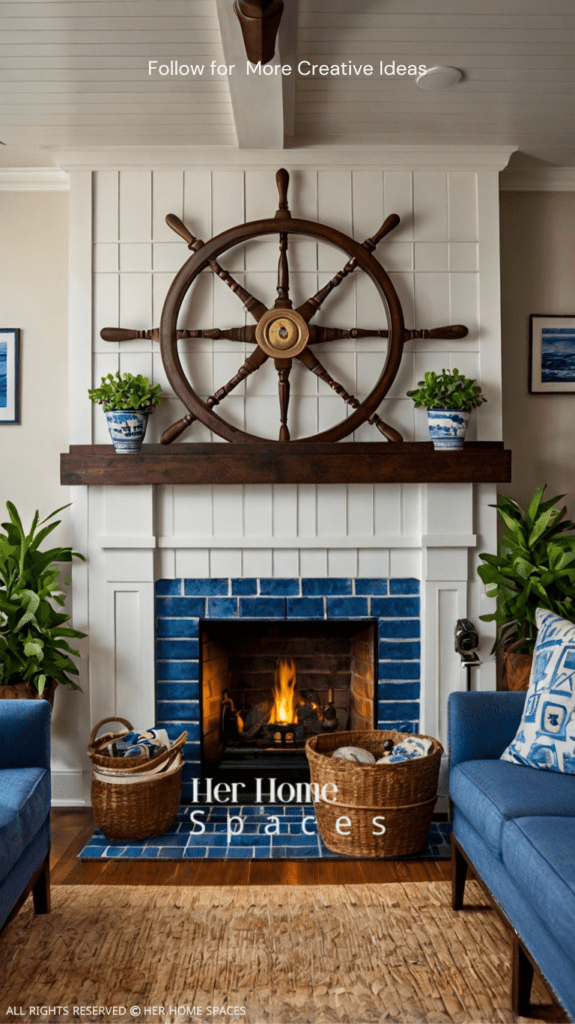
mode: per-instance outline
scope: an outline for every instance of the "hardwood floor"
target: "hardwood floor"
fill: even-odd
[[[353,861],[311,860],[307,861],[241,860],[173,861],[81,861],[76,858],[91,837],[94,827],[91,809],[58,809],[51,810],[52,832],[51,873],[52,885],[205,885],[228,885],[345,884],[420,881],[448,881],[451,877],[451,861],[377,861],[363,860]]]

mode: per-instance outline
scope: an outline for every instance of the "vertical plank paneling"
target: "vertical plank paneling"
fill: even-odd
[[[358,562],[356,549],[328,549],[327,554],[327,561],[328,567],[327,572],[329,577],[342,578],[355,578],[357,575]]]
[[[449,301],[449,273],[421,273],[414,276],[415,290],[415,321],[419,329],[449,323],[450,308]],[[439,347],[448,343],[441,342],[435,344]]]
[[[478,237],[477,177],[475,172],[449,172],[448,177],[448,202],[449,240],[454,241],[460,241],[465,242],[476,241]]]
[[[124,351],[120,351],[120,371],[122,374],[127,373],[134,375],[140,374],[151,379],[153,375],[152,370],[152,353]]]
[[[272,485],[253,485],[244,485],[244,530],[246,536],[271,536],[272,532]]]
[[[178,485],[173,487],[174,497],[174,531],[176,535],[208,537],[213,535],[212,508],[212,485],[201,485],[190,488],[182,485]]]
[[[402,533],[408,535],[417,535],[421,533],[421,523],[422,503],[421,486],[417,484],[402,484]]]
[[[290,172],[290,190],[288,197],[291,211],[293,216],[302,219],[317,220],[317,170],[299,169]]]
[[[210,574],[210,553],[208,549],[181,549],[176,551],[175,556],[175,578],[209,578]]]
[[[115,589],[113,593],[115,649],[115,683],[116,705],[114,709],[110,709],[110,713],[118,714],[122,717],[130,716],[130,720],[135,717],[134,706],[140,692],[141,635],[140,626],[140,595],[139,590]]]
[[[119,192],[119,207],[120,241],[125,242],[146,242],[151,240],[151,219],[152,205],[151,182],[151,171],[133,171],[120,171]]]
[[[317,518],[318,536],[339,536],[345,537],[347,532],[346,510],[346,484],[330,484],[318,487],[317,502]]]
[[[241,484],[222,488],[214,487],[213,498],[213,513],[214,537],[241,537],[243,532],[243,490]]]
[[[273,576],[277,578],[296,578],[300,575],[299,558],[299,553],[297,549],[293,548],[289,549],[273,549]]]
[[[273,485],[273,535],[281,537],[295,537],[297,532],[297,489],[295,485]]]
[[[375,535],[382,534],[401,534],[401,484],[374,484],[374,513]]]
[[[353,171],[352,182],[352,197],[353,237],[358,241],[362,242],[366,239],[373,236],[384,220],[384,208],[383,175],[382,171]]]
[[[275,175],[268,169],[259,171],[252,170],[246,174],[245,185],[245,220],[249,221],[273,217],[278,207],[278,192],[275,181]],[[288,203],[290,197],[288,191]]]
[[[385,218],[395,212],[400,218],[400,225],[395,229],[390,237],[394,240],[413,238],[413,177],[411,171],[384,171],[384,212]]]
[[[177,237],[165,222],[165,218],[168,213],[175,213],[180,219],[183,215],[183,171],[154,171],[152,175],[152,236],[154,241],[173,242]]]
[[[447,237],[447,176],[445,172],[425,171],[416,171],[413,175],[414,203],[414,238],[423,241],[444,241]]]
[[[212,193],[211,172],[206,170],[198,170],[184,172],[184,196],[183,219],[194,235],[206,241],[215,233],[212,229]]]
[[[242,576],[242,551],[238,548],[212,548],[209,553],[210,557],[209,567],[210,566],[209,576],[213,578],[220,578],[233,577],[237,578]]]
[[[231,226],[244,223],[244,172],[235,170],[223,171],[213,171],[212,182],[212,229],[214,236]],[[234,263],[237,268],[239,262],[239,258]],[[230,266],[229,262],[225,265]]]
[[[351,185],[351,172],[343,170],[325,171],[318,171],[318,220],[339,229],[348,235],[352,235],[352,208]],[[319,268],[332,274],[340,269],[346,262],[345,255],[340,251],[324,244],[319,242],[318,247]]]
[[[298,486],[298,536],[311,537],[316,535],[317,531],[317,486],[312,484],[303,484]]]
[[[472,273],[451,273],[449,277],[450,297],[450,323],[465,323],[468,327],[469,333],[465,341],[465,347],[470,351],[474,351],[480,348],[479,319],[479,275]]]
[[[174,503],[173,486],[169,485],[163,485],[156,488],[155,493],[156,528],[158,536],[170,538],[174,535]]]
[[[94,351],[110,352],[119,350],[119,344],[104,342],[100,337],[100,332],[103,327],[110,326],[118,326],[120,322],[119,301],[119,278],[117,274],[94,274],[93,285]]]
[[[327,577],[328,573],[327,562],[327,550],[318,547],[313,549],[302,549],[300,552],[300,570],[302,577]]]
[[[120,274],[120,321],[123,326],[128,324],[131,328],[146,330],[152,328],[152,280],[150,274],[140,273]],[[150,348],[152,342],[138,341],[136,347],[141,348]],[[123,346],[129,345],[134,347],[134,342],[123,343]]]
[[[361,578],[390,578],[390,567],[389,550],[381,548],[377,548],[369,549],[366,548],[358,550],[358,576]]]
[[[271,577],[273,570],[271,549],[262,548],[260,549],[248,549],[243,551],[243,575],[248,578]]]
[[[94,176],[94,221],[93,238],[94,242],[117,242],[119,237],[119,208],[118,204],[119,196],[118,184],[119,176],[117,171],[97,171]]]
[[[374,490],[372,484],[355,484],[347,486],[347,505],[348,535],[352,537],[357,536],[366,537],[372,535],[374,530]]]

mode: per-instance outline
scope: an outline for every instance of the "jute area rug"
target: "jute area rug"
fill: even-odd
[[[169,887],[111,886],[54,886],[52,914],[34,917],[30,899],[1,938],[0,1022],[140,1021],[144,1024],[185,1024],[231,1020],[251,1024],[362,1024],[391,1021],[397,1024],[491,1024],[514,1021],[510,1006],[510,942],[506,931],[474,882],[466,890],[469,907],[457,915],[451,910],[449,882],[331,886]],[[541,1002],[549,1002],[543,989],[539,991]]]

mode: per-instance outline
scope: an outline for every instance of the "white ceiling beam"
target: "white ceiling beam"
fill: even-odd
[[[282,149],[284,145],[284,107],[282,74],[274,69],[281,66],[277,58],[265,66],[269,73],[247,74],[247,60],[240,26],[233,8],[233,0],[216,0],[224,58],[223,63],[234,66],[227,79],[229,87],[239,149]]]

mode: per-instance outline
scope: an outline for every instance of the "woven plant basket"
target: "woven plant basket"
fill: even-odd
[[[5,684],[0,686],[0,699],[46,699],[54,708],[54,697],[58,681],[51,677],[46,683],[45,687],[41,695],[32,682],[28,681],[11,684]]]
[[[377,759],[385,753],[383,746],[385,740],[391,739],[397,744],[411,734],[383,731],[351,731],[320,735],[310,738],[305,745],[310,768],[311,781],[321,788],[328,782],[338,787],[333,802],[320,801],[314,804],[320,834],[329,851],[348,856],[370,858],[388,858],[417,853],[422,849],[427,839],[437,796],[438,777],[443,748],[440,742],[432,737],[421,737],[433,740],[433,750],[427,756],[396,764],[367,765],[331,758],[332,752],[341,746],[358,746],[370,751]],[[346,835],[339,834],[336,828],[337,819],[344,816],[350,819],[352,826],[345,826]],[[385,834],[374,835],[380,828],[372,823],[375,816],[384,819]],[[328,798],[335,794],[333,789],[327,791]]]
[[[164,833],[176,818],[181,798],[181,777],[183,764],[181,750],[187,738],[185,731],[168,751],[164,765],[159,772],[139,772],[133,768],[125,772],[94,768],[92,782],[92,804],[95,824],[110,841],[125,841],[140,840]]]
[[[99,752],[103,750],[113,742],[122,738],[134,729],[129,721],[118,717],[109,717],[100,721],[93,729],[90,735],[88,749],[88,756],[94,765],[106,768],[125,768],[128,763],[130,768],[142,765],[148,761],[147,755],[143,754],[128,759],[121,757],[115,758]],[[126,728],[116,733],[108,732],[97,738],[97,733],[102,726],[110,722],[120,723]]]

